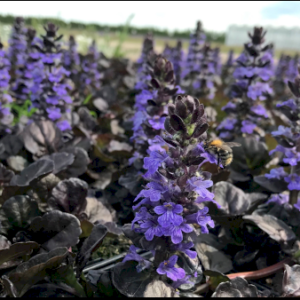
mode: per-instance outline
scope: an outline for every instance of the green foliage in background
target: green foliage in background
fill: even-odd
[[[93,23],[86,24],[78,22],[73,21],[67,22],[62,20],[58,18],[40,17],[26,17],[25,20],[26,25],[36,28],[38,24],[40,26],[50,22],[57,24],[60,28],[77,29],[83,29],[93,31],[103,32],[103,31],[107,33],[112,32],[117,32],[121,33],[124,32],[124,25],[118,25],[112,26]],[[130,27],[128,22],[127,34],[129,33],[133,35],[144,35],[149,32],[152,32],[155,36],[166,37],[170,37],[184,39],[188,39],[190,35],[190,30],[169,32],[168,30],[159,29],[150,27],[139,28],[131,26]],[[205,31],[206,36],[208,42],[212,42],[225,43],[225,33],[220,33]],[[15,16],[9,15],[0,15],[0,23],[10,25],[14,23]],[[134,16],[133,15],[129,16],[129,23]]]
[[[22,116],[25,116],[29,118],[35,113],[37,109],[32,107],[32,103],[30,100],[26,100],[23,105],[20,105],[14,102],[11,103],[6,105],[8,107],[14,112],[15,116],[13,121],[13,125],[17,124],[20,120]]]
[[[121,50],[122,46],[124,42],[128,36],[128,34],[130,27],[130,23],[134,16],[132,13],[127,20],[121,31],[118,34],[118,44],[115,49],[112,57],[119,58],[124,56],[124,54]]]

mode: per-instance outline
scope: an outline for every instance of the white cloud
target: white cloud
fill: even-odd
[[[261,9],[277,1],[236,1],[213,1],[184,1],[176,2],[160,1],[158,2],[146,1],[137,2],[133,1],[117,1],[113,2],[107,1],[101,1],[93,2],[89,1],[69,2],[64,1],[54,2],[41,1],[37,2],[28,1],[24,2],[9,2],[1,1],[1,14],[7,13],[16,15],[29,16],[50,16],[55,17],[59,16],[63,19],[68,21],[73,20],[87,22],[93,22],[103,24],[124,24],[131,13],[135,14],[131,24],[139,27],[146,26],[151,26],[171,30],[176,30],[194,29],[197,20],[201,20],[205,29],[209,30],[222,32],[226,31],[227,27],[232,24],[245,25],[271,25],[270,22],[265,21],[261,14]],[[285,25],[290,27],[297,23],[300,24],[299,18],[295,17],[282,16],[272,22],[272,25],[281,26]]]

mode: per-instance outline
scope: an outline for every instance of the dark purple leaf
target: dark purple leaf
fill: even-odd
[[[261,216],[259,215],[248,215],[243,217],[244,220],[248,220],[254,223],[262,230],[267,233],[270,237],[271,238],[280,243],[286,244],[295,240],[296,238],[295,234],[290,227],[280,220],[279,220],[275,217],[271,215],[266,215]]]
[[[299,297],[300,295],[300,265],[288,266],[290,265],[284,265],[285,270],[284,272],[282,286],[283,286],[283,290],[287,297]]]
[[[257,289],[254,285],[248,283],[245,279],[238,277],[236,278],[235,278],[229,282],[223,282],[219,284],[216,290],[212,296],[213,297],[255,297],[255,298],[259,297],[259,295]]]
[[[168,107],[168,114],[171,115],[175,114],[175,105],[173,104],[169,104]]]
[[[151,84],[155,89],[159,89],[160,87],[160,83],[158,79],[152,78],[150,82],[151,82]]]
[[[197,138],[199,137],[206,132],[208,128],[208,124],[206,123],[202,124],[198,124],[195,129],[192,135],[192,137]]]
[[[15,135],[6,135],[5,137],[0,140],[0,159],[3,160],[8,158],[9,156],[16,155],[19,153],[23,146],[23,143],[19,136]]]
[[[115,296],[118,297],[122,296],[114,287],[112,283],[111,274],[111,270],[104,270],[106,271],[98,270],[89,270],[86,276],[87,282],[92,290],[93,292],[94,297],[101,297],[106,296],[111,297]]]
[[[114,222],[112,214],[107,207],[105,207],[103,203],[99,200],[95,198],[91,197],[87,197],[86,200],[87,200],[87,204],[86,208],[83,213],[86,215],[88,220],[92,223],[98,221],[102,223],[110,222]]]
[[[216,271],[222,273],[227,273],[233,269],[232,261],[221,251],[222,246],[214,235],[210,234],[203,234],[198,236],[196,241],[194,242],[196,250],[202,265],[207,270]]]
[[[165,119],[164,126],[165,130],[169,133],[172,134],[172,135],[176,133],[176,132],[171,125],[170,121],[170,117],[168,117]]]
[[[56,298],[63,297],[67,298],[76,297],[81,297],[77,293],[75,289],[70,287],[66,285],[57,284],[49,283],[42,283],[33,286],[25,293],[23,297],[26,298]]]
[[[168,286],[164,282],[154,279],[153,275],[147,270],[138,273],[136,269],[137,262],[133,261],[128,261],[124,263],[118,263],[112,270],[112,282],[119,292],[128,297],[175,297],[175,290]]]
[[[183,119],[185,119],[188,115],[187,107],[186,106],[182,101],[178,100],[177,99],[175,106],[175,114],[182,118]]]
[[[93,228],[91,234],[84,242],[78,253],[77,252],[76,260],[77,270],[76,268],[77,276],[78,278],[89,259],[93,252],[97,250],[101,245],[107,233],[107,231],[106,227],[100,224],[93,226]]]
[[[255,193],[247,194],[243,192],[243,191],[232,184],[228,182],[219,182],[214,185],[213,190],[215,197],[214,199],[221,205],[221,209],[228,215],[240,215],[246,212],[250,207],[252,203],[260,199],[265,199],[267,196],[263,194]]]
[[[200,106],[194,110],[192,115],[191,124],[198,122],[200,119],[204,114],[204,108],[203,104],[200,104]]]
[[[0,294],[1,297],[6,297],[7,294],[8,295],[12,298],[17,298],[17,291],[14,285],[9,279],[6,275],[3,275],[1,279],[1,281],[5,295],[5,296],[4,296],[2,292]]]
[[[57,186],[52,190],[51,195],[48,201],[50,208],[59,210],[68,213],[79,215],[85,210],[87,203],[86,199],[87,195],[88,185],[86,182],[81,180],[77,178],[70,178],[59,182]]]
[[[32,181],[52,172],[54,168],[54,164],[53,161],[45,159],[41,159],[31,164],[23,170],[20,174],[16,175],[11,179],[10,184],[12,186],[18,186],[22,187],[29,186]]]
[[[9,184],[9,183],[14,175],[14,172],[10,170],[7,169],[4,165],[0,163],[0,185],[5,185]]]
[[[0,233],[6,234],[10,231],[17,232],[15,231],[21,230],[27,227],[35,217],[39,216],[40,214],[37,203],[32,199],[27,196],[19,195],[11,198],[6,201],[2,206],[0,212],[0,221],[2,226],[0,226]]]
[[[67,152],[74,155],[75,156],[74,161],[71,165],[68,166],[65,170],[60,173],[60,176],[64,178],[77,177],[81,175],[86,172],[87,168],[87,164],[88,165],[90,161],[87,153],[84,149],[77,147],[73,148],[69,148],[64,150],[64,152]]]
[[[287,184],[284,180],[274,179],[273,178],[271,179],[266,178],[265,175],[259,175],[261,176],[256,176],[254,177],[254,181],[260,185],[265,191],[270,192],[276,193],[280,193],[286,190],[287,190]]]
[[[167,82],[172,82],[170,81],[174,80],[174,72],[175,71],[171,70],[165,75],[164,81]]]
[[[38,121],[30,124],[26,126],[26,127],[22,133],[22,138],[26,149],[33,154],[38,157],[56,152],[60,150],[63,146],[62,135],[61,130],[57,128],[53,122],[49,121]]]
[[[172,128],[176,131],[184,131],[184,132],[186,131],[186,127],[183,121],[179,116],[175,115],[171,115],[170,118],[170,124]]]
[[[298,86],[294,83],[290,81],[288,81],[288,85],[291,91],[297,99],[298,98],[300,97],[300,86]]]
[[[57,248],[47,253],[43,254],[39,254],[33,257],[28,261],[20,265],[9,275],[9,279],[14,285],[18,293],[18,297],[22,297],[26,293],[29,288],[37,282],[45,278],[50,269],[56,269],[65,259],[68,254],[68,250],[65,248]]]
[[[64,170],[69,166],[73,164],[75,158],[74,154],[65,152],[61,152],[57,153],[54,153],[49,156],[48,155],[43,157],[42,159],[52,160],[54,164],[53,174],[56,174]]]
[[[9,248],[0,250],[0,269],[2,269],[5,267],[9,267],[12,265],[6,265],[6,264],[16,260],[19,258],[21,258],[26,255],[30,255],[33,251],[39,248],[38,244],[34,242],[26,242],[24,243],[16,243],[10,246]]]
[[[29,230],[33,240],[41,244],[41,248],[47,251],[60,247],[70,247],[74,246],[78,243],[81,232],[80,223],[78,219],[73,215],[55,210],[48,212],[41,217],[38,217],[33,220],[30,225]]]

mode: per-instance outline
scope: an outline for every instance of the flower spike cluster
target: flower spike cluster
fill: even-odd
[[[37,31],[28,27],[26,36],[27,40],[26,54],[24,52],[24,64],[19,66],[16,72],[16,77],[11,87],[13,96],[16,98],[16,102],[21,105],[27,100],[36,100],[38,96],[41,92],[41,83],[44,77],[43,64],[40,58],[40,54],[34,45],[40,44],[41,46],[42,40],[35,36]]]
[[[9,41],[8,57],[11,63],[11,72],[13,76],[18,76],[18,69],[24,67],[24,66],[26,62],[26,50],[27,46],[26,35],[27,30],[25,27],[24,19],[21,17],[16,17],[13,26],[11,35]]]
[[[149,55],[154,53],[154,44],[153,37],[151,34],[147,34],[143,42],[142,51],[140,58],[137,61],[137,67],[138,65],[137,72],[137,82],[135,88],[136,89],[138,90],[147,89],[147,86],[148,82],[151,78],[148,68],[148,59]]]
[[[279,144],[276,148],[270,151],[270,155],[276,152],[281,152],[283,155],[282,162],[286,165],[290,167],[290,171],[288,174],[283,167],[272,169],[269,174],[264,175],[269,179],[275,179],[285,181],[287,185],[287,188],[291,194],[295,194],[294,200],[290,198],[290,204],[294,204],[299,210],[300,206],[300,201],[297,205],[298,198],[297,196],[300,189],[300,175],[299,171],[300,161],[300,149],[299,145],[300,139],[300,128],[299,124],[300,118],[300,76],[299,73],[293,82],[289,81],[288,83],[289,87],[295,98],[293,98],[277,104],[277,108],[286,116],[289,122],[289,127],[287,127],[280,125],[277,130],[273,131],[272,134],[275,137]],[[298,66],[298,72],[300,72],[300,66]]]
[[[67,119],[66,114],[70,112],[72,100],[69,94],[71,87],[66,80],[70,73],[61,66],[61,57],[62,57],[60,41],[63,36],[57,36],[58,27],[51,23],[50,23],[44,28],[46,32],[46,36],[42,36],[43,40],[42,44],[35,44],[35,46],[39,51],[40,57],[44,67],[44,77],[40,84],[41,88],[40,94],[35,96],[37,97],[33,102],[33,106],[38,109],[37,113],[33,116],[36,118],[45,118],[54,121],[56,124],[62,131],[71,130],[71,125]]]
[[[201,22],[199,20],[197,23],[196,30],[191,34],[190,38],[190,42],[188,52],[182,73],[181,74],[181,78],[182,86],[188,91],[194,91],[199,84],[198,74],[200,70],[201,66],[200,65],[200,61],[202,57],[202,49],[205,42],[206,37],[203,31]]]
[[[268,113],[262,102],[270,98],[273,91],[269,84],[270,80],[273,75],[272,62],[273,58],[270,49],[271,45],[263,46],[265,33],[262,28],[255,28],[253,34],[249,34],[251,41],[244,45],[244,51],[236,61],[237,65],[234,71],[233,75],[235,79],[235,83],[231,86],[230,95],[231,100],[222,108],[229,116],[223,120],[217,129],[220,133],[220,137],[228,140],[233,139],[235,135],[239,135],[244,133],[251,134],[255,132],[259,132],[257,128],[263,129],[269,117]]]
[[[93,94],[97,90],[100,88],[100,83],[101,75],[98,69],[98,64],[100,56],[95,40],[94,40],[90,46],[87,55],[82,59],[81,66],[82,70],[80,80],[80,87],[79,91],[82,96],[83,101],[89,94]]]
[[[198,97],[206,97],[209,99],[213,99],[215,94],[215,83],[217,82],[221,72],[219,52],[218,49],[212,50],[209,44],[205,42],[205,35],[202,30],[200,21],[199,23],[198,21],[196,30],[191,36],[189,49],[184,68],[182,74],[182,86],[186,91],[195,95]]]
[[[63,60],[63,65],[66,70],[70,72],[71,72],[70,78],[74,81],[74,77],[78,74],[79,70],[80,62],[79,54],[77,50],[77,44],[74,37],[71,35],[69,38],[68,49],[64,51]]]
[[[134,124],[134,133],[132,138],[135,143],[137,151],[144,156],[148,153],[146,151],[149,146],[149,139],[153,139],[155,136],[160,134],[160,130],[164,128],[164,122],[167,111],[167,104],[173,101],[173,97],[178,91],[178,87],[175,86],[175,80],[173,67],[171,63],[161,56],[154,55],[149,57],[148,66],[151,79],[149,85],[149,89],[144,89],[136,98],[136,105],[139,109],[136,113],[133,120]]]
[[[153,266],[157,273],[165,276],[175,282],[180,281],[181,284],[189,279],[197,270],[190,274],[184,268],[178,268],[177,261],[182,259],[181,255],[185,255],[191,259],[196,259],[197,255],[193,249],[194,243],[190,240],[192,232],[200,233],[208,233],[208,226],[214,227],[214,222],[208,214],[208,208],[203,205],[205,201],[213,201],[214,194],[208,190],[213,184],[210,173],[201,170],[201,165],[206,159],[200,155],[204,153],[201,144],[207,137],[208,125],[203,105],[197,99],[187,95],[177,95],[175,103],[168,106],[168,115],[165,120],[164,125],[165,131],[155,138],[164,143],[164,148],[154,149],[144,160],[144,165],[147,170],[145,177],[149,182],[143,190],[135,198],[133,209],[137,212],[131,226],[133,231],[144,235],[145,239],[152,244],[150,248],[144,250],[156,250]],[[133,257],[132,254],[128,254],[132,259],[140,262],[141,260]]]
[[[0,41],[0,137],[1,137],[6,133],[10,132],[10,131],[9,127],[13,120],[13,116],[11,113],[10,108],[6,105],[12,102],[12,98],[11,97],[8,93],[10,76],[9,72],[10,68],[10,63],[8,59],[6,58],[6,54],[4,50],[3,49],[3,45]]]
[[[184,56],[184,52],[182,49],[182,42],[180,41],[178,41],[176,45],[172,50],[171,57],[171,59],[170,59],[173,65],[174,69],[175,76],[177,85],[180,85],[181,77],[182,67]]]
[[[129,165],[133,168],[132,172],[135,173],[136,182],[141,183],[142,167],[143,167],[142,160],[152,148],[160,148],[160,143],[156,141],[153,145],[155,136],[160,134],[161,130],[164,129],[164,122],[168,112],[167,107],[168,104],[173,102],[173,98],[178,91],[179,87],[175,86],[175,80],[173,67],[171,63],[161,56],[157,56],[152,53],[152,55],[148,56],[148,68],[151,80],[148,86],[149,89],[143,89],[136,97],[136,107],[138,108],[133,118],[134,132],[132,137],[135,147],[135,151],[133,156],[129,161]],[[131,182],[125,178],[131,176],[128,172],[125,177],[121,175],[120,184],[128,188],[130,187],[125,182]],[[129,192],[133,193],[131,187]]]

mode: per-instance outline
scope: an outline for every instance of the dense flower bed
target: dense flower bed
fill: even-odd
[[[135,62],[122,58],[107,58],[94,40],[86,53],[79,53],[75,36],[70,36],[65,44],[56,24],[45,24],[44,33],[39,37],[34,29],[26,27],[23,18],[17,17],[6,48],[0,43],[0,283],[0,297],[179,297],[229,297],[299,296],[300,202],[298,195],[300,188],[300,81],[298,57],[281,56],[275,65],[274,45],[267,43],[269,35],[261,28],[255,27],[241,53],[230,52],[227,60],[222,66],[219,48],[213,48],[207,41],[200,21],[191,35],[188,52],[183,51],[181,40],[173,47],[167,45],[162,53],[155,53],[155,37],[149,34],[145,37],[140,58]]]

